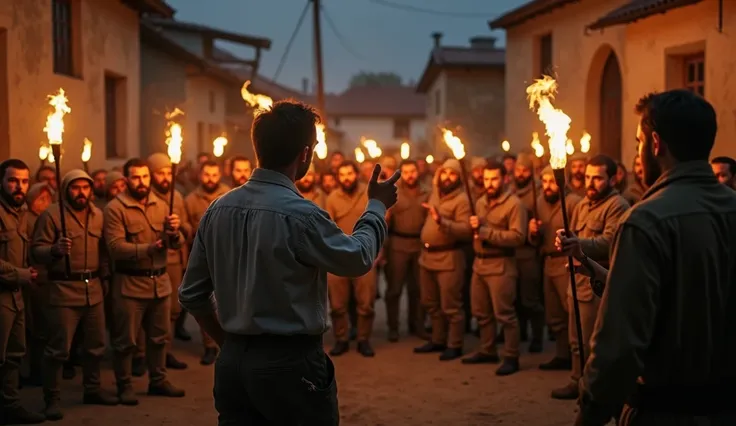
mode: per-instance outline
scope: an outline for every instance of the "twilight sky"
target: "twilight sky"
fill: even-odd
[[[430,10],[438,13],[427,13],[415,10],[404,10],[384,4],[382,0],[323,0],[322,31],[325,87],[327,92],[339,92],[346,88],[351,76],[361,70],[379,72],[396,72],[406,80],[418,80],[425,65],[432,45],[431,32],[438,31],[444,34],[443,45],[467,45],[469,37],[495,35],[503,43],[503,32],[490,32],[487,21],[504,12],[527,2],[527,0],[391,0],[384,2],[396,5]],[[264,52],[260,72],[269,79],[274,76],[286,46],[308,0],[167,0],[177,11],[176,18],[183,21],[196,22],[230,31],[271,38],[272,48]],[[282,84],[301,90],[302,77],[313,81],[312,17],[310,9],[293,44],[277,81]],[[222,45],[237,54],[247,57],[252,56],[252,49],[231,45]]]

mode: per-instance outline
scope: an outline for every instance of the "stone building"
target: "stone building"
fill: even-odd
[[[633,110],[636,101],[647,92],[683,88],[698,92],[714,105],[719,117],[719,131],[714,154],[736,156],[736,91],[730,89],[736,86],[736,38],[736,9],[716,0],[534,0],[490,22],[491,29],[505,29],[507,33],[506,56],[506,129],[510,143],[530,141],[530,132],[542,130],[536,114],[529,111],[525,90],[529,83],[543,73],[554,75],[560,84],[556,104],[572,118],[571,136],[574,140],[585,130],[592,135],[591,152],[602,152],[628,163],[634,158],[636,147],[634,140],[638,119]]]
[[[172,16],[173,10],[161,0],[124,1],[72,0],[3,0],[0,4],[0,159],[15,157],[24,160],[33,168],[37,167],[39,147],[47,139],[44,130],[47,113],[52,112],[46,97],[62,88],[66,91],[71,111],[65,118],[65,126],[62,163],[65,169],[81,166],[82,141],[87,138],[93,142],[90,168],[118,166],[129,157],[138,155],[140,74],[139,29],[141,15]]]
[[[442,127],[453,130],[463,141],[469,155],[488,156],[500,152],[502,141],[505,137],[504,49],[497,47],[493,37],[477,37],[470,39],[470,46],[442,46],[441,41],[442,33],[433,33],[434,45],[427,64],[417,86],[417,91],[426,95],[426,136],[429,146],[434,148],[434,152],[449,152],[442,138]]]

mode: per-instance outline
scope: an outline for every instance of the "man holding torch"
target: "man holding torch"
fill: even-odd
[[[32,284],[39,274],[34,268],[28,266],[29,241],[25,203],[30,181],[30,171],[25,163],[17,159],[9,159],[0,163],[0,237],[0,313],[0,424],[31,424],[44,422],[45,418],[42,414],[28,411],[19,404],[19,369],[26,350],[24,301],[22,295],[23,287]]]

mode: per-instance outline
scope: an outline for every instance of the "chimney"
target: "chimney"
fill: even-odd
[[[431,35],[434,40],[434,47],[437,48],[441,46],[441,40],[443,36],[443,33],[439,32],[435,32],[431,34]]]
[[[308,95],[309,93],[309,79],[307,78],[302,78],[302,90],[303,94]]]
[[[474,49],[496,49],[495,45],[497,38],[490,36],[478,36],[470,39],[470,47]]]

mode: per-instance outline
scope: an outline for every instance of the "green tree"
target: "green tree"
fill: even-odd
[[[353,76],[350,81],[349,87],[380,86],[398,86],[402,85],[402,79],[400,75],[392,72],[371,72],[361,71]]]

